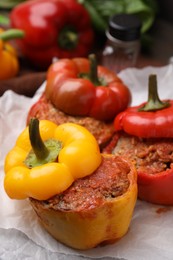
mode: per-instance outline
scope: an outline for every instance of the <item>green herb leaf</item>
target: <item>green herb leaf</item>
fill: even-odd
[[[104,33],[106,28],[107,28],[109,19],[112,15],[121,13],[136,14],[141,19],[142,23],[142,27],[141,32],[144,33],[151,27],[154,21],[156,13],[157,13],[158,9],[156,0],[132,0],[134,1],[125,0],[78,0],[88,11],[91,17],[93,24],[95,28]]]

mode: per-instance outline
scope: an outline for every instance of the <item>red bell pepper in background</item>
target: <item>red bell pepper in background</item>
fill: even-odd
[[[108,121],[114,119],[115,115],[127,107],[131,99],[131,95],[129,90],[115,73],[102,66],[98,66],[94,55],[90,55],[88,59],[84,58],[62,59],[52,64],[49,69],[47,75],[47,83],[45,91],[47,98],[51,100],[55,107],[69,115],[76,116],[90,116],[100,120]]]
[[[148,102],[138,106],[128,108],[116,116],[114,123],[116,131],[128,133],[130,138],[131,137],[135,136],[139,137],[139,142],[147,143],[147,140],[152,140],[151,145],[150,143],[151,152],[150,156],[153,156],[152,151],[152,144],[158,144],[158,153],[165,151],[165,171],[157,172],[157,169],[154,168],[160,163],[164,163],[161,161],[156,161],[156,164],[149,168],[145,167],[139,171],[137,164],[138,180],[138,197],[143,200],[153,203],[167,205],[173,205],[173,158],[172,156],[173,150],[172,146],[168,145],[173,143],[173,100],[161,101],[158,96],[157,87],[156,75],[151,75],[149,78],[149,91]],[[162,140],[163,142],[161,147],[165,146],[163,151],[159,151],[159,145]],[[118,136],[114,138],[114,147],[116,147],[116,144],[119,137]],[[126,156],[128,156],[129,149],[126,152]]]
[[[54,57],[59,58],[67,58],[87,56],[93,44],[94,36],[89,14],[85,8],[75,0],[31,0],[18,5],[11,11],[10,15],[11,27],[20,29],[25,32],[25,38],[18,41],[19,47],[24,56],[28,58],[33,64],[40,68],[46,68],[51,64]]]

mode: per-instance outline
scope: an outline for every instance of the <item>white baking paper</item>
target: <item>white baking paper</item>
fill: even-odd
[[[38,99],[44,88],[44,83],[39,89],[33,98],[29,98],[24,96],[18,95],[11,91],[6,91],[0,99],[0,245],[0,260],[21,259],[60,259],[65,260],[98,258],[107,260],[109,259],[148,260],[160,260],[173,259],[173,207],[163,207],[140,201],[137,202],[131,224],[128,232],[121,240],[114,244],[85,251],[74,250],[63,245],[54,240],[40,225],[35,214],[27,200],[19,201],[10,199],[4,191],[3,184],[4,173],[3,168],[5,156],[15,143],[16,138],[25,127],[27,114],[30,108]],[[132,105],[137,105],[147,100],[148,80],[149,74],[157,74],[158,88],[159,94],[164,99],[169,98],[173,98],[173,65],[169,65],[161,68],[151,67],[147,67],[143,69],[127,69],[118,74],[121,78],[130,89],[132,93]]]

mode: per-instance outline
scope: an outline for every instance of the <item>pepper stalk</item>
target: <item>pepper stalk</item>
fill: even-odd
[[[168,101],[161,101],[158,94],[157,82],[157,78],[155,74],[151,74],[149,77],[148,90],[148,99],[147,103],[138,109],[138,111],[155,111],[163,109],[170,106],[170,102]]]
[[[90,80],[95,86],[104,85],[104,81],[103,83],[101,79],[99,79],[98,74],[97,68],[98,66],[96,56],[95,54],[90,54],[88,57],[90,63],[89,72],[87,73],[80,73],[79,77],[81,78],[85,78]]]
[[[32,149],[29,153],[25,161],[26,166],[28,166],[28,168],[32,168],[36,166],[45,164],[47,163],[56,161],[58,157],[60,151],[62,147],[62,145],[60,141],[53,139],[49,139],[44,142],[43,141],[40,134],[39,127],[39,120],[36,118],[31,118],[29,125],[29,136],[32,148]]]
[[[13,40],[14,39],[19,38],[23,38],[25,35],[24,31],[17,29],[10,29],[8,30],[4,30],[4,31],[0,33],[0,40],[5,41]]]

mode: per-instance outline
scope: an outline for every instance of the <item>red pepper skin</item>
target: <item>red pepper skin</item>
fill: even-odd
[[[89,73],[90,67],[89,60],[85,58],[76,58],[74,59],[62,59],[55,63],[51,65],[48,70],[47,77],[47,83],[45,92],[47,97],[57,108],[70,115],[75,116],[88,116],[93,117],[99,120],[108,121],[114,119],[115,115],[127,107],[131,99],[131,95],[129,90],[117,76],[117,75],[102,66],[98,66],[98,77],[105,84],[96,86],[90,79],[86,78],[80,78],[80,74]]]
[[[127,108],[128,104],[131,103],[131,94],[129,90],[123,82],[113,81],[115,82],[113,82],[109,84],[109,88],[113,90],[119,98],[118,99],[118,103],[120,108],[119,112],[120,112]]]
[[[155,174],[156,175],[150,175],[146,173],[138,172],[138,197],[139,199],[147,201],[151,203],[165,205],[173,205],[173,169],[169,169],[169,170]]]
[[[161,110],[159,110],[152,112],[148,112],[150,111],[145,112],[141,111],[139,113],[138,109],[143,106],[143,104],[139,106],[126,108],[126,110],[117,115],[114,121],[115,130],[117,131],[122,130],[127,133],[135,136],[147,138],[158,137],[173,137],[173,100],[170,100],[170,107],[165,108]]]
[[[100,120],[105,120],[106,117],[109,120],[113,119],[117,114],[127,108],[128,105],[131,101],[131,94],[129,90],[123,83],[113,72],[109,71],[106,67],[100,66],[98,66],[98,76],[100,79],[104,79],[103,81],[107,83],[107,87],[103,86],[97,86],[96,89],[96,97],[92,107],[89,114],[92,117],[96,118]]]
[[[79,78],[78,77],[79,70],[76,64],[73,60],[67,59],[61,59],[61,60],[51,65],[48,71],[47,78],[46,95],[57,108],[68,114],[73,114],[81,116],[88,114],[95,97],[95,88],[91,82],[87,79]],[[89,68],[89,63],[88,66]]]
[[[55,87],[52,90],[51,100],[54,105],[64,112],[68,114],[72,114],[82,116],[82,115],[86,115],[88,114],[93,102],[95,98],[95,89],[90,81],[86,79],[82,79],[72,78],[70,74],[66,73],[58,80],[55,77],[56,83],[56,85],[54,84]],[[76,96],[82,98],[76,98]],[[48,92],[45,93],[48,95]],[[50,92],[49,95],[50,97]]]
[[[26,57],[36,66],[40,68],[47,68],[51,64],[54,57],[61,58],[67,58],[87,56],[94,42],[94,35],[90,20],[90,16],[84,7],[75,0],[65,0],[67,1],[59,0],[30,0],[32,1],[27,1],[16,6],[10,13],[11,27],[15,28],[19,28],[25,31],[25,38],[17,41],[17,42],[22,53]],[[65,28],[74,29],[77,37],[75,46],[71,47],[63,46],[60,43],[60,35]],[[62,37],[61,42],[62,44]]]
[[[100,86],[96,87],[96,93],[95,98],[89,113],[89,116],[96,118],[99,120],[113,119],[118,112],[119,110],[118,101],[118,97],[115,92],[110,89],[111,88],[106,88],[103,86]]]

